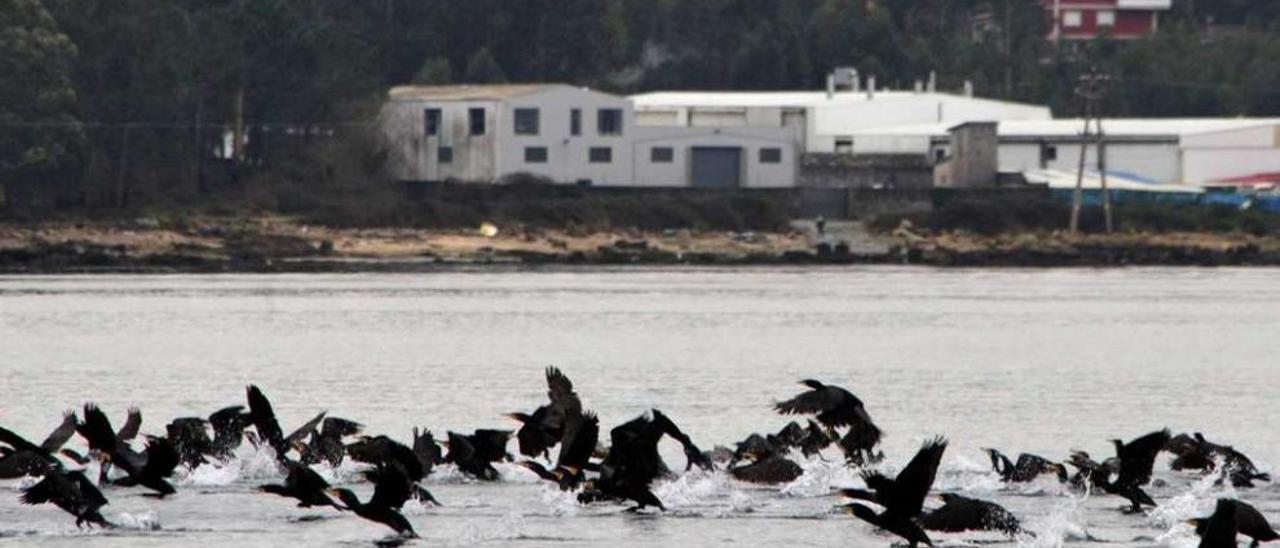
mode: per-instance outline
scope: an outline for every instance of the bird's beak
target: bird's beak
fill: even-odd
[[[332,488],[330,489],[323,490],[325,494],[331,497],[339,497],[338,489],[334,489]]]
[[[503,416],[516,421],[519,422],[523,423],[523,421],[520,417],[518,413],[508,413],[503,415]]]

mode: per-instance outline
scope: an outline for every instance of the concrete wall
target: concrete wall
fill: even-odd
[[[634,150],[632,156],[635,160],[633,180],[636,186],[691,186],[690,152],[693,147],[728,147],[741,149],[743,160],[741,186],[747,188],[771,188],[795,186],[799,149],[787,130],[780,128],[735,128],[727,129],[639,127],[632,145]],[[781,148],[781,162],[772,164],[760,162],[760,150],[764,148]],[[651,151],[657,147],[671,148],[673,152],[672,163],[653,163]]]
[[[491,101],[441,102],[434,103],[413,100],[387,102],[382,109],[381,122],[389,147],[388,165],[392,175],[401,180],[438,181],[452,179],[472,181],[489,181],[496,177],[494,158],[497,145],[496,126],[499,116],[498,102]],[[468,112],[472,108],[483,108],[486,113],[486,133],[480,136],[470,136]],[[438,136],[426,136],[425,113],[430,108],[441,109],[441,125]],[[440,147],[453,147],[453,161],[448,163],[439,162]]]
[[[997,124],[993,122],[965,123],[951,130],[951,155],[942,163],[935,166],[935,185],[941,187],[964,188],[985,187],[995,185],[998,168],[998,155],[999,147],[997,133]]]
[[[1174,183],[1183,182],[1180,167],[1180,147],[1172,143],[1158,143],[1107,142],[1107,171],[1127,173],[1162,183]],[[999,153],[999,169],[1003,172],[1016,172],[1046,169],[1074,171],[1079,168],[1081,149],[1079,142],[1056,141],[1045,143],[1001,143]],[[1095,172],[1098,168],[1097,148],[1091,144],[1085,153],[1085,170]],[[1042,161],[1042,151],[1047,145],[1056,148],[1056,160]]]
[[[798,185],[805,187],[868,189],[872,188],[895,189],[927,189],[933,187],[933,171],[930,163],[924,155],[895,155],[861,156],[838,154],[809,153],[802,156]]]
[[[595,185],[625,185],[631,182],[632,153],[629,144],[636,129],[631,103],[625,99],[578,88],[564,87],[551,87],[539,93],[512,98],[501,104],[496,131],[498,139],[496,163],[499,176],[514,173],[533,173],[561,182],[588,180]],[[540,113],[539,134],[532,136],[515,134],[515,110],[523,108],[538,108]],[[598,131],[598,113],[600,109],[621,109],[623,113],[623,127],[620,135],[600,135]],[[545,147],[548,153],[546,163],[530,163],[525,161],[525,150],[529,147]],[[589,150],[594,147],[612,149],[612,160],[606,164],[589,162]],[[570,127],[571,111],[576,108],[581,111],[581,135],[571,135]]]

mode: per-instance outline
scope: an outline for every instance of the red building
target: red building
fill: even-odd
[[[1089,40],[1105,34],[1118,39],[1140,38],[1152,34],[1158,29],[1160,13],[1171,9],[1172,0],[1042,0],[1050,25],[1049,38],[1056,40]]]

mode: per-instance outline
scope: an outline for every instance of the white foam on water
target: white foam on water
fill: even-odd
[[[798,497],[814,497],[831,495],[835,489],[843,488],[866,487],[859,470],[846,465],[843,460],[833,460],[829,461],[814,457],[806,459],[796,459],[803,472],[801,476],[780,489],[780,493],[785,496]]]
[[[694,469],[672,480],[659,482],[653,486],[653,493],[669,508],[674,508],[701,505],[708,499],[726,496],[733,488],[730,480],[726,474],[710,472]]]
[[[553,516],[560,517],[577,515],[582,508],[577,499],[578,491],[566,491],[561,489],[557,486],[548,482],[545,484],[540,492],[540,500],[546,506]]]
[[[1022,535],[1017,538],[1018,546],[1028,548],[1058,548],[1069,542],[1090,540],[1091,536],[1088,531],[1084,510],[1084,503],[1088,498],[1088,494],[1076,497],[1072,496],[1062,497],[1055,502],[1053,511],[1042,518],[1027,520],[1023,523],[1025,529],[1034,532],[1035,536]]]
[[[156,531],[161,529],[161,522],[157,514],[151,511],[136,514],[126,513],[121,513],[116,516],[113,522],[117,528],[123,529],[147,531]]]
[[[517,511],[511,511],[495,524],[491,522],[481,525],[472,523],[466,525],[459,540],[468,545],[480,542],[514,540],[525,538],[524,530],[526,529],[525,519],[523,515]]]

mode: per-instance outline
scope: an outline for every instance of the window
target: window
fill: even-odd
[[[853,150],[853,141],[852,137],[838,137],[835,141],[834,152],[838,154],[852,154]]]
[[[589,163],[612,163],[612,149],[609,147],[592,147],[589,151]]]
[[[570,110],[570,134],[573,136],[581,136],[581,110],[576,108]]]
[[[452,163],[453,159],[453,147],[442,146],[438,148],[437,158],[439,163],[443,164]]]
[[[481,108],[472,108],[468,110],[470,134],[474,136],[484,135],[487,129],[486,124],[486,116],[485,109]]]
[[[1105,26],[1110,27],[1115,25],[1116,19],[1116,12],[1109,10],[1101,10],[1096,12],[1096,21],[1098,26]]]
[[[525,163],[546,163],[548,160],[548,151],[546,147],[526,147],[524,150]]]
[[[599,135],[621,135],[623,131],[622,109],[599,109],[597,118]]]
[[[782,150],[779,148],[761,148],[759,152],[759,162],[762,164],[777,164],[782,162]]]
[[[442,117],[442,111],[438,107],[424,110],[425,131],[425,135],[430,136],[439,136]]]
[[[947,150],[940,148],[934,151],[934,162],[940,163],[946,159]]]
[[[1056,146],[1047,145],[1043,148],[1043,152],[1044,160],[1047,162],[1057,161],[1058,157],[1058,152]]]
[[[651,163],[672,163],[674,158],[674,152],[672,147],[655,147],[651,149]]]
[[[534,108],[518,108],[514,110],[515,122],[514,130],[516,135],[539,135],[540,113],[538,109]]]
[[[1062,17],[1062,26],[1070,28],[1077,27],[1081,27],[1083,24],[1082,12],[1075,10],[1068,10],[1063,12]]]

